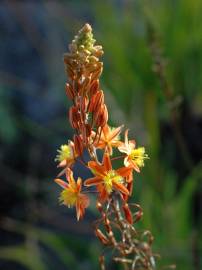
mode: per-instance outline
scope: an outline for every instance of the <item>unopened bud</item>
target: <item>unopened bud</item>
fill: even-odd
[[[95,94],[99,89],[99,80],[94,80],[91,85],[90,88],[89,93],[91,96]]]
[[[74,145],[76,154],[79,154],[77,155],[82,156],[83,152],[83,142],[81,136],[77,135],[74,135]]]
[[[65,87],[66,93],[70,100],[73,100],[75,95],[74,89],[73,89],[72,85],[71,85],[68,83],[67,82]]]

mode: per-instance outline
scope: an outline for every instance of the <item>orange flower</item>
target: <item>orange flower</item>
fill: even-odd
[[[55,179],[55,182],[59,185],[64,189],[61,193],[59,199],[61,203],[69,207],[75,206],[76,207],[77,219],[78,220],[83,217],[83,216],[85,212],[85,208],[87,208],[89,204],[89,199],[87,195],[81,193],[82,183],[82,182],[81,178],[78,178],[77,182],[75,181],[73,176],[73,172],[68,168],[66,172],[66,174],[67,182],[64,181],[60,179]]]
[[[72,166],[75,161],[75,159],[78,155],[76,154],[75,149],[74,143],[70,140],[69,139],[68,144],[61,145],[61,146],[59,150],[57,150],[58,153],[55,159],[55,161],[57,161],[59,162],[58,167],[65,167],[65,169],[60,172],[58,176],[60,176],[64,174],[67,168]]]
[[[125,142],[121,144],[118,148],[120,152],[122,152],[126,154],[126,156],[124,160],[124,165],[127,167],[131,167],[138,172],[140,172],[140,167],[143,167],[144,165],[144,160],[149,158],[147,154],[145,154],[145,149],[144,147],[140,147],[136,149],[135,150],[136,144],[134,140],[128,140],[128,130],[126,130],[125,135]]]
[[[127,188],[125,187],[124,182],[124,178],[128,176],[131,172],[131,168],[123,167],[116,170],[113,170],[109,154],[104,154],[103,159],[102,165],[98,164],[97,162],[93,161],[88,162],[88,166],[91,170],[95,176],[95,177],[87,179],[84,184],[86,185],[84,186],[91,186],[96,185],[98,190],[100,194],[100,200],[105,201],[112,192],[114,190],[120,191],[122,193],[129,196],[129,192]]]
[[[121,141],[119,139],[119,135],[123,127],[124,126],[117,127],[119,128],[114,128],[110,127],[107,125],[105,125],[102,130],[102,132],[99,140],[95,145],[96,147],[101,149],[106,148],[110,155],[112,155],[112,147],[117,147],[121,145]]]

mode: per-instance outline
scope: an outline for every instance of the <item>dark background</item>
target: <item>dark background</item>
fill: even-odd
[[[94,198],[91,199],[91,206],[83,220],[77,224],[74,211],[58,205],[59,189],[53,181],[58,172],[54,160],[57,148],[74,134],[67,120],[67,110],[70,105],[64,93],[65,76],[63,62],[63,55],[76,32],[87,22],[92,24],[98,44],[102,44],[104,48],[104,71],[101,84],[106,96],[106,102],[109,106],[110,120],[112,125],[117,126],[123,124],[130,129],[130,136],[135,138],[138,144],[145,146],[150,157],[142,173],[135,178],[133,201],[141,204],[144,210],[144,217],[141,223],[142,228],[150,229],[155,237],[154,250],[162,255],[161,264],[176,263],[178,270],[201,270],[202,236],[201,232],[202,188],[201,182],[202,176],[202,19],[202,1],[196,0],[134,1],[130,0],[104,1],[8,1],[0,1],[0,169],[1,173],[0,188],[0,270],[27,269],[35,270],[66,269],[99,269],[97,260],[101,248],[94,237],[91,222],[97,218]],[[85,178],[85,172],[77,166],[75,172]]]

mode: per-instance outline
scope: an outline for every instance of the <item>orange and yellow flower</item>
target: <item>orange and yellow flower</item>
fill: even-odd
[[[123,167],[116,170],[113,169],[112,166],[109,154],[105,153],[103,157],[103,161],[101,165],[94,161],[92,161],[88,162],[88,166],[91,170],[95,176],[96,177],[90,178],[88,179],[84,182],[85,186],[97,186],[98,191],[100,194],[100,199],[101,201],[105,201],[109,196],[112,192],[114,190],[121,192],[122,194],[129,195],[129,192],[125,185],[125,178],[130,174],[131,170],[131,168]]]
[[[75,162],[75,158],[78,156],[75,151],[75,147],[73,142],[70,140],[69,139],[68,144],[61,145],[60,149],[56,151],[58,152],[58,153],[55,159],[56,162],[59,162],[58,167],[65,167],[65,169],[60,172],[58,176],[60,176],[64,174],[67,168],[71,167],[74,163]]]
[[[111,155],[112,155],[112,147],[117,147],[121,145],[121,141],[120,140],[119,135],[123,127],[124,126],[121,126],[117,128],[113,128],[108,125],[105,125],[102,130],[101,135],[98,142],[94,145],[98,148],[101,149],[107,149],[108,153]]]
[[[140,167],[143,167],[144,165],[144,160],[149,158],[147,154],[145,154],[145,148],[143,147],[135,148],[136,146],[136,144],[134,140],[128,140],[128,130],[126,130],[125,135],[125,142],[123,143],[118,147],[119,151],[126,154],[126,156],[124,160],[124,165],[127,167],[131,167],[138,172],[140,172]]]
[[[77,219],[78,220],[83,217],[85,212],[85,208],[87,208],[89,204],[89,199],[87,195],[82,193],[81,194],[82,183],[82,179],[80,178],[79,177],[77,181],[75,181],[73,176],[73,172],[68,168],[66,172],[66,174],[67,182],[64,181],[60,179],[55,179],[55,182],[59,185],[64,189],[61,193],[59,199],[61,203],[69,207],[73,207],[74,206],[76,207]]]

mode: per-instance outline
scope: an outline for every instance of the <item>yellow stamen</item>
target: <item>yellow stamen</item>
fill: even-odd
[[[68,160],[73,159],[73,151],[70,145],[64,144],[66,145],[61,145],[60,149],[58,150],[56,151],[58,151],[58,155],[56,157],[55,161],[59,161],[60,162],[64,160]]]
[[[108,172],[106,176],[105,176],[103,180],[104,180],[104,184],[107,192],[109,195],[112,191],[113,185],[113,182],[118,183],[122,183],[123,179],[120,175],[119,175],[113,170],[112,170]]]
[[[136,149],[134,149],[132,150],[129,156],[137,165],[139,167],[143,167],[144,165],[144,159],[148,159],[148,155],[146,154],[145,153],[145,149],[144,147],[140,147]]]
[[[76,203],[78,197],[78,193],[73,191],[74,190],[68,189],[64,189],[61,193],[59,199],[60,202],[69,207],[74,206]]]

